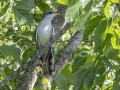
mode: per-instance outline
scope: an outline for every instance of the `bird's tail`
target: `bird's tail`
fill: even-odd
[[[44,75],[52,75],[52,77],[55,73],[55,69],[54,64],[55,60],[54,62],[54,57],[53,52],[55,51],[52,50],[52,46],[45,54],[43,59],[43,63],[42,70]]]

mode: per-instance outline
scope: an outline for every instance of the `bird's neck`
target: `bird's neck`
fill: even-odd
[[[51,22],[52,20],[48,18],[44,18],[41,22],[41,24],[47,25],[51,25]]]

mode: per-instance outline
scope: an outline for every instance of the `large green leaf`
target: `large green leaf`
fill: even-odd
[[[68,85],[66,77],[60,73],[60,74],[57,75],[55,79],[55,81],[58,86],[60,90],[68,90]]]
[[[85,12],[89,12],[91,9],[92,3],[93,5],[93,0],[81,0],[82,4],[82,8],[83,8]]]
[[[83,38],[84,41],[93,31],[98,24],[103,18],[103,16],[96,16],[94,17],[86,24],[84,33]]]
[[[80,2],[70,7],[66,10],[65,19],[65,23],[71,22],[75,20],[77,16],[78,17],[79,16],[81,12],[80,13],[81,9],[81,3]]]
[[[33,19],[29,13],[27,11],[19,12],[20,11],[14,8],[13,9],[14,13],[16,17],[17,21],[19,24],[20,25],[26,24],[31,25],[35,25],[35,23]]]
[[[68,7],[70,7],[80,2],[80,0],[68,0]]]
[[[16,1],[16,5],[13,7],[19,10],[24,10],[28,11],[32,9],[33,5],[34,5],[32,1],[30,0],[26,1],[28,0],[23,0],[19,1]]]
[[[84,11],[76,20],[72,28],[72,30],[80,30],[85,28],[85,25],[87,21],[88,21],[91,16],[91,13],[89,12],[85,13]]]
[[[106,35],[105,31],[106,31],[107,24],[107,20],[105,19],[103,19],[99,24],[96,29],[95,32],[94,38],[95,44],[95,49],[96,51],[101,44],[102,44],[105,39]],[[99,49],[100,49],[100,48],[99,47]]]
[[[21,56],[20,52],[20,48],[14,43],[10,42],[6,44],[4,44],[1,46],[0,47],[0,54],[4,56],[5,57],[12,56],[17,60],[20,65],[21,65],[22,60],[21,60],[20,56]]]

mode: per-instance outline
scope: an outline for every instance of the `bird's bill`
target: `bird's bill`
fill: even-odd
[[[62,15],[59,13],[54,13],[55,16]]]

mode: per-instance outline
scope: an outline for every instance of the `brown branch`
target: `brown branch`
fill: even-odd
[[[36,81],[38,76],[37,75],[36,68],[40,62],[39,63],[39,59],[37,62],[33,63],[30,67],[26,69],[25,73],[23,75],[22,79],[21,79],[19,84],[17,90],[32,90]]]
[[[73,59],[74,57],[75,52],[80,44],[81,40],[82,42],[83,31],[82,30],[78,30],[78,32],[77,30],[73,37],[72,36],[68,43],[61,52],[58,56],[55,61],[56,61],[55,64],[55,68],[56,70],[54,78],[57,74],[59,74],[63,67]]]
[[[52,77],[46,76],[47,79],[51,79],[56,77],[57,74],[59,74],[59,72],[63,69],[65,65],[71,61],[74,57],[75,52],[80,44],[81,40],[82,42],[83,31],[81,30],[80,30],[76,31],[76,32],[71,38],[67,44],[58,56],[55,60],[56,61],[55,64],[55,69],[56,71],[54,76],[53,77],[51,76]],[[42,84],[40,80],[36,83],[35,87],[38,87],[43,86],[44,87],[44,85],[42,85]],[[45,87],[47,87],[46,85]]]

